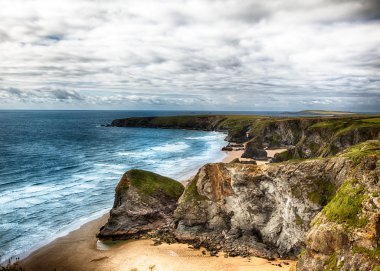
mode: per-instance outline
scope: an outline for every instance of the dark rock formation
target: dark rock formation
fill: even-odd
[[[138,237],[151,231],[166,227],[172,222],[172,214],[177,205],[177,200],[183,192],[184,188],[182,184],[172,179],[153,173],[141,170],[130,170],[123,175],[116,189],[114,205],[110,213],[110,217],[106,225],[101,228],[98,237],[102,239],[126,239]]]
[[[266,160],[268,159],[266,150],[261,148],[259,148],[253,145],[248,145],[244,152],[242,156],[242,158],[251,158],[257,160]]]

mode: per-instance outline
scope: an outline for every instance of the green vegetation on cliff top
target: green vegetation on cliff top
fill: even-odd
[[[150,196],[154,194],[159,191],[173,198],[178,199],[182,194],[184,190],[184,186],[179,182],[173,179],[166,177],[160,175],[155,173],[143,170],[136,169],[132,169],[125,173],[117,188],[117,189],[128,189],[130,185],[136,188],[141,192],[146,195]]]
[[[355,164],[359,164],[362,160],[364,158],[368,156],[375,155],[376,155],[380,156],[380,140],[369,140],[350,147],[338,155],[342,157],[347,157],[351,159]]]
[[[355,129],[376,128],[380,128],[380,118],[357,118],[351,117],[353,118],[343,118],[331,119],[324,121],[318,122],[312,125],[311,128],[320,128],[330,130],[335,133],[338,134],[343,134],[347,132],[351,131]]]
[[[351,112],[342,111],[324,110],[304,110],[302,111],[296,112],[296,114],[307,114],[324,115],[352,115],[356,113]]]

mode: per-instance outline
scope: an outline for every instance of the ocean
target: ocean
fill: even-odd
[[[226,143],[224,139],[226,135],[222,133],[198,131],[138,128],[118,128],[101,126],[117,118],[136,116],[196,114],[200,112],[156,111],[16,111],[0,110],[0,262],[5,261],[12,256],[23,255],[63,235],[85,223],[109,211],[113,204],[115,187],[123,173],[132,168],[138,168],[148,170],[180,180],[188,178],[196,172],[203,164],[222,160],[224,155],[220,150]]]

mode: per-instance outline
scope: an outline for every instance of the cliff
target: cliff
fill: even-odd
[[[103,233],[110,231],[123,238],[136,235],[133,231],[135,218],[131,219],[129,208],[135,205],[136,211],[149,205],[150,213],[162,212],[160,216],[150,216],[149,223],[145,221],[137,225],[144,233],[148,223],[148,230],[167,229],[164,233],[180,242],[191,243],[196,247],[205,246],[214,254],[223,249],[229,256],[244,255],[254,255],[269,258],[300,258],[296,268],[303,271],[320,270],[380,270],[380,161],[380,118],[375,116],[359,116],[324,118],[281,118],[206,116],[187,117],[139,118],[116,121],[113,126],[198,129],[221,131],[227,129],[229,133],[228,140],[246,141],[245,156],[260,155],[265,148],[287,147],[288,151],[275,156],[276,163],[261,165],[237,163],[216,163],[203,166],[182,193],[175,194],[178,201],[173,198],[169,201],[156,198],[148,203],[134,194],[125,194],[118,185],[115,203],[109,223],[102,229]],[[161,210],[166,206],[170,206],[167,212]]]
[[[196,116],[180,116],[158,117],[138,117],[122,119],[117,119],[112,121],[111,126],[116,127],[134,127],[157,128],[184,129],[213,131],[228,132],[227,140],[233,142],[245,142],[247,139],[246,133],[254,122],[261,118],[265,119],[269,117],[249,116],[236,116],[214,115],[198,115]]]
[[[344,158],[332,158],[323,160],[313,160],[296,163],[271,164],[267,166],[247,165],[236,163],[225,164],[221,163],[205,165],[187,187],[180,199],[174,215],[177,223],[176,234],[177,239],[194,243],[200,242],[210,248],[219,247],[232,255],[254,255],[269,258],[278,257],[295,258],[305,245],[305,237],[311,221],[328,201],[334,196],[336,190],[347,176],[351,162]]]
[[[335,157],[273,164],[260,166],[236,164],[208,164],[201,169],[185,190],[174,213],[177,225],[175,232],[176,238],[181,241],[193,243],[205,246],[212,250],[223,250],[232,255],[253,255],[270,258],[274,257],[293,258],[300,254],[297,270],[307,271],[322,270],[359,270],[370,271],[380,267],[380,159],[380,141],[367,141],[351,148]]]
[[[115,202],[109,221],[99,232],[99,238],[126,239],[138,237],[154,231],[154,237],[162,240],[169,239],[192,244],[196,247],[204,246],[214,253],[223,250],[230,256],[240,255],[244,256],[253,255],[268,258],[299,258],[296,270],[359,270],[370,271],[380,267],[380,185],[380,140],[373,140],[356,145],[333,157],[284,162],[265,165],[255,165],[235,163],[224,163],[208,164],[202,167],[185,189],[178,182],[156,174],[138,170],[129,171],[122,178],[117,187]]]
[[[338,156],[352,160],[350,172],[334,197],[312,221],[311,228],[306,237],[306,248],[301,254],[296,270],[308,271],[317,270],[358,270],[365,271],[380,270],[380,183],[380,141],[369,141],[352,147]]]
[[[278,162],[291,159],[321,157],[326,157],[330,155],[334,155],[348,147],[361,142],[372,139],[377,139],[380,135],[380,116],[359,115],[332,117],[294,117],[288,118],[257,116],[237,116],[205,115],[202,116],[147,117],[120,119],[114,120],[111,125],[117,127],[138,127],[161,128],[196,129],[210,131],[228,131],[227,141],[240,143],[247,142],[245,152],[243,157],[248,158],[256,157],[257,153],[261,153],[265,148],[288,148],[287,152],[276,156],[274,160]]]
[[[106,225],[101,228],[98,237],[102,239],[128,239],[141,236],[153,230],[166,227],[172,222],[172,214],[177,205],[177,201],[183,192],[184,188],[182,184],[172,179],[150,172],[135,169],[125,173],[119,182],[115,191],[115,199],[113,207],[110,213],[110,217]]]
[[[250,131],[250,139],[246,147],[244,157],[251,157],[253,152],[261,148],[271,148],[288,147],[288,152],[275,156],[275,161],[282,161],[291,159],[321,157],[325,157],[336,154],[348,147],[364,141],[379,138],[380,134],[380,118],[372,117],[357,116],[355,117],[317,118],[304,118],[267,120],[263,120],[255,124]]]

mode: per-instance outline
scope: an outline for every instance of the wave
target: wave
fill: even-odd
[[[31,165],[26,168],[21,167],[14,171],[10,170],[2,171],[0,186],[0,214],[2,218],[0,225],[0,242],[2,243],[3,257],[19,255],[26,251],[31,251],[37,243],[39,247],[48,242],[73,230],[94,217],[88,214],[105,213],[111,208],[114,197],[114,189],[122,174],[130,168],[139,168],[152,171],[179,180],[185,179],[193,175],[204,163],[218,161],[223,155],[220,149],[224,144],[223,139],[225,135],[217,133],[198,131],[184,131],[154,130],[148,134],[143,130],[134,129],[131,136],[128,129],[113,130],[111,134],[108,129],[98,131],[103,137],[91,137],[88,142],[75,139],[65,142],[65,148],[60,141],[55,151],[60,150],[60,155],[49,159],[50,148],[44,155],[30,159]],[[42,143],[39,149],[43,154],[45,147]],[[50,136],[46,141],[53,140]],[[49,240],[43,243],[39,240]],[[20,226],[12,227],[15,223]]]
[[[189,137],[185,137],[186,140],[203,140],[207,141],[212,140],[217,140],[224,139],[225,137],[225,135],[218,132],[211,132],[210,131],[211,135],[201,136]]]
[[[168,143],[161,146],[159,146],[151,148],[151,150],[158,152],[182,152],[191,147],[190,146],[190,145],[184,142],[178,142],[174,143]]]

